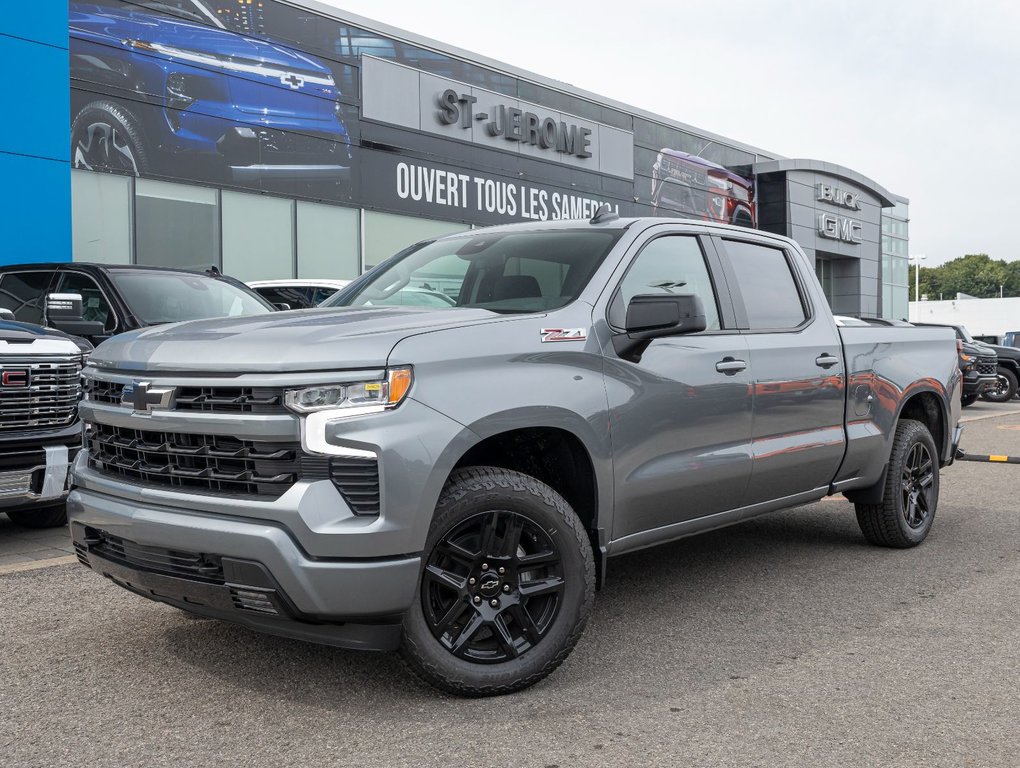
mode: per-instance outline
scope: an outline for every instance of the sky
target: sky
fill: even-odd
[[[435,0],[319,0],[346,10],[788,157],[819,159],[851,167],[910,200],[910,252],[927,256],[922,265],[931,267],[967,253],[988,253],[993,259],[1020,260],[1020,243],[1014,233],[1020,214],[1020,85],[1020,4],[1011,0],[983,0],[969,3],[944,0],[772,0],[712,2],[629,0],[625,3]]]

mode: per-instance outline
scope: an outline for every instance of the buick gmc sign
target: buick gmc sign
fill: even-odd
[[[819,236],[828,239],[854,244],[859,244],[863,241],[862,234],[863,228],[861,222],[838,213],[820,212],[817,216],[817,232]],[[816,200],[838,208],[856,211],[861,211],[860,194],[827,183],[818,183],[816,187]]]
[[[438,109],[436,116],[442,125],[458,124],[465,129],[470,129],[475,120],[484,121],[484,130],[492,137],[501,137],[512,142],[522,142],[545,149],[576,156],[582,158],[589,158],[593,155],[590,150],[592,130],[546,114],[540,114],[504,104],[496,104],[488,111],[474,111],[474,104],[478,102],[478,98],[468,93],[459,93],[451,87],[439,93],[436,98]]]

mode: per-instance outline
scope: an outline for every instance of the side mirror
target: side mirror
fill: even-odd
[[[691,294],[644,294],[633,297],[628,305],[625,323],[626,333],[614,337],[614,347],[621,358],[637,362],[652,339],[701,332],[708,327],[703,303],[699,297]]]
[[[11,310],[4,308],[0,308],[0,320],[14,321],[16,318],[14,314]]]
[[[63,293],[54,293],[46,296],[44,318],[45,324],[70,335],[85,337],[96,337],[105,335],[105,327],[103,323],[98,321],[87,321],[83,319],[83,300],[81,294]]]

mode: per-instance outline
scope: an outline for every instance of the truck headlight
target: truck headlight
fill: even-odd
[[[411,367],[389,368],[385,379],[379,380],[330,385],[319,385],[285,391],[285,404],[290,410],[303,414],[327,410],[378,406],[382,409],[396,407],[405,398],[413,383],[413,374]]]

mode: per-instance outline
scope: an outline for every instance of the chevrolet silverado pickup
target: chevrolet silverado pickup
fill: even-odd
[[[939,469],[952,461],[958,441],[961,375],[951,329],[837,326],[807,256],[789,239],[729,225],[682,220],[622,219],[602,209],[592,220],[499,226],[417,243],[362,276],[319,308],[249,317],[202,320],[120,334],[97,348],[85,373],[85,448],[78,457],[68,511],[80,562],[143,597],[271,633],[348,648],[401,650],[410,667],[429,683],[452,693],[473,696],[509,693],[539,681],[562,662],[580,637],[611,557],[840,493],[851,499],[865,540],[902,549],[920,544],[930,532],[939,499]],[[442,290],[450,305],[431,308],[404,306],[399,296],[408,289]]]

